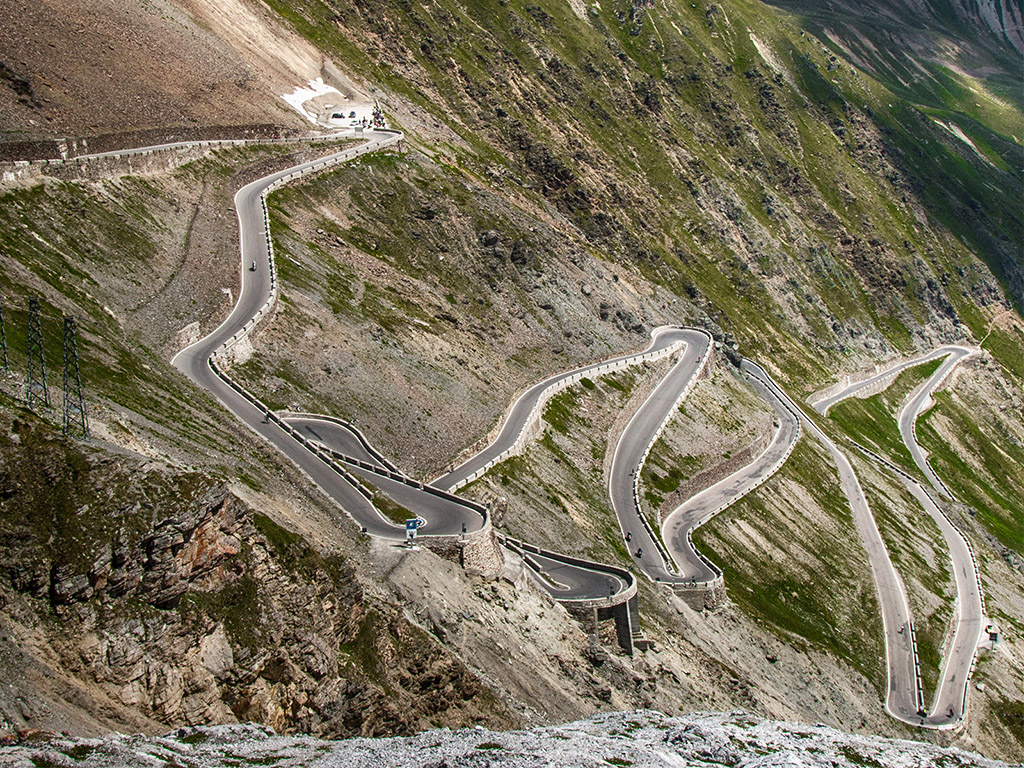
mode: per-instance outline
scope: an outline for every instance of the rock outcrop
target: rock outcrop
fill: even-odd
[[[327,736],[411,733],[428,725],[510,724],[516,722],[488,687],[430,636],[407,621],[398,610],[370,599],[343,558],[318,554],[305,540],[243,503],[224,483],[199,474],[178,472],[132,456],[65,442],[35,418],[9,420],[0,423],[0,527],[0,599],[4,639],[17,637],[25,666],[39,671],[39,681],[13,678],[0,694],[0,716],[9,730],[55,722],[44,710],[65,707],[78,710],[77,729],[85,718],[109,727],[156,729],[199,724],[259,721],[282,733],[295,730]],[[51,695],[50,703],[23,704]]]

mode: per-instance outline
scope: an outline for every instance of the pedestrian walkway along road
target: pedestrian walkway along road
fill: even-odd
[[[786,460],[801,432],[799,409],[757,364],[745,360],[742,372],[776,412],[777,427],[768,448],[749,465],[680,505],[667,518],[660,537],[639,508],[638,478],[651,447],[708,362],[712,342],[705,330],[664,326],[655,330],[647,349],[551,376],[528,389],[512,404],[493,443],[427,485],[408,477],[378,452],[354,426],[342,420],[314,414],[276,414],[226,373],[232,346],[247,335],[274,305],[277,285],[265,198],[270,191],[296,178],[396,144],[404,138],[399,131],[366,131],[364,144],[266,176],[241,188],[235,197],[241,241],[241,287],[237,303],[227,318],[210,334],[180,351],[171,362],[185,375],[216,398],[242,422],[286,456],[369,535],[395,542],[405,539],[405,528],[378,512],[367,484],[387,494],[420,517],[425,537],[467,537],[489,532],[491,523],[487,508],[452,493],[525,446],[548,398],[585,376],[597,376],[651,359],[678,354],[678,360],[632,416],[615,445],[608,488],[621,531],[640,571],[654,581],[683,586],[721,582],[721,571],[693,548],[690,531],[770,477]],[[890,670],[887,706],[894,715],[906,720],[921,707],[913,662],[912,627],[903,586],[893,568],[847,459],[811,422],[805,422],[833,454],[872,563],[882,603]],[[590,563],[499,537],[504,546],[521,556],[544,589],[561,602],[627,597],[635,602],[636,584],[633,574],[621,568]],[[935,706],[954,700],[967,682],[962,658],[973,660],[970,631],[965,630],[952,660],[944,664],[944,682]],[[942,718],[933,714],[926,724],[943,725]],[[962,716],[963,705],[954,708],[957,719]]]

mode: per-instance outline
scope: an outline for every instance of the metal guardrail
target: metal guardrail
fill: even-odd
[[[348,420],[327,415],[298,412],[285,412],[282,418],[287,419],[302,419],[323,421],[340,425],[355,436],[362,447],[382,465],[394,472],[400,472],[400,469],[376,449],[354,423]]]

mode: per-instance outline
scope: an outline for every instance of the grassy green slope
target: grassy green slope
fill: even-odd
[[[405,3],[383,10],[304,0],[287,4],[270,2],[296,28],[393,92],[395,100],[413,102],[450,126],[464,144],[441,144],[465,167],[503,186],[525,186],[571,218],[599,253],[631,266],[679,293],[711,302],[711,317],[744,342],[782,357],[791,380],[825,380],[821,357],[844,354],[851,329],[875,328],[897,348],[910,345],[915,327],[936,315],[947,318],[977,300],[961,272],[975,260],[952,232],[990,260],[1005,286],[1016,279],[998,264],[1020,261],[1021,213],[1010,201],[1022,187],[1014,145],[989,137],[997,168],[976,157],[964,144],[877,82],[848,68],[829,71],[829,52],[782,15],[739,0],[720,7],[681,3],[652,10],[619,2],[590,7],[582,19],[566,3],[479,2]]]
[[[839,487],[837,476],[819,443],[804,438],[797,445],[788,461],[770,481],[692,534],[698,548],[724,567],[729,598],[771,631],[794,644],[826,649],[851,663],[882,693],[885,689],[884,650],[882,646],[878,606],[866,557],[861,549],[849,544],[857,538],[847,501]]]
[[[1004,545],[1019,553],[1024,553],[1024,448],[1014,434],[1020,427],[1007,423],[1007,416],[1020,415],[998,410],[999,406],[966,402],[958,392],[941,392],[936,395],[937,406],[923,416],[918,425],[918,438],[929,453],[929,460],[933,468],[962,502],[970,506],[981,524]]]
[[[868,398],[850,398],[837,404],[829,410],[829,419],[835,423],[841,431],[864,446],[877,452],[913,476],[923,479],[900,435],[896,419],[898,409],[913,390],[935,372],[942,363],[941,359],[903,370],[884,391]]]

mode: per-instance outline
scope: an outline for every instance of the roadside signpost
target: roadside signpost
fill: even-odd
[[[406,538],[406,544],[411,547],[416,537],[420,519],[416,518],[405,520]]]

